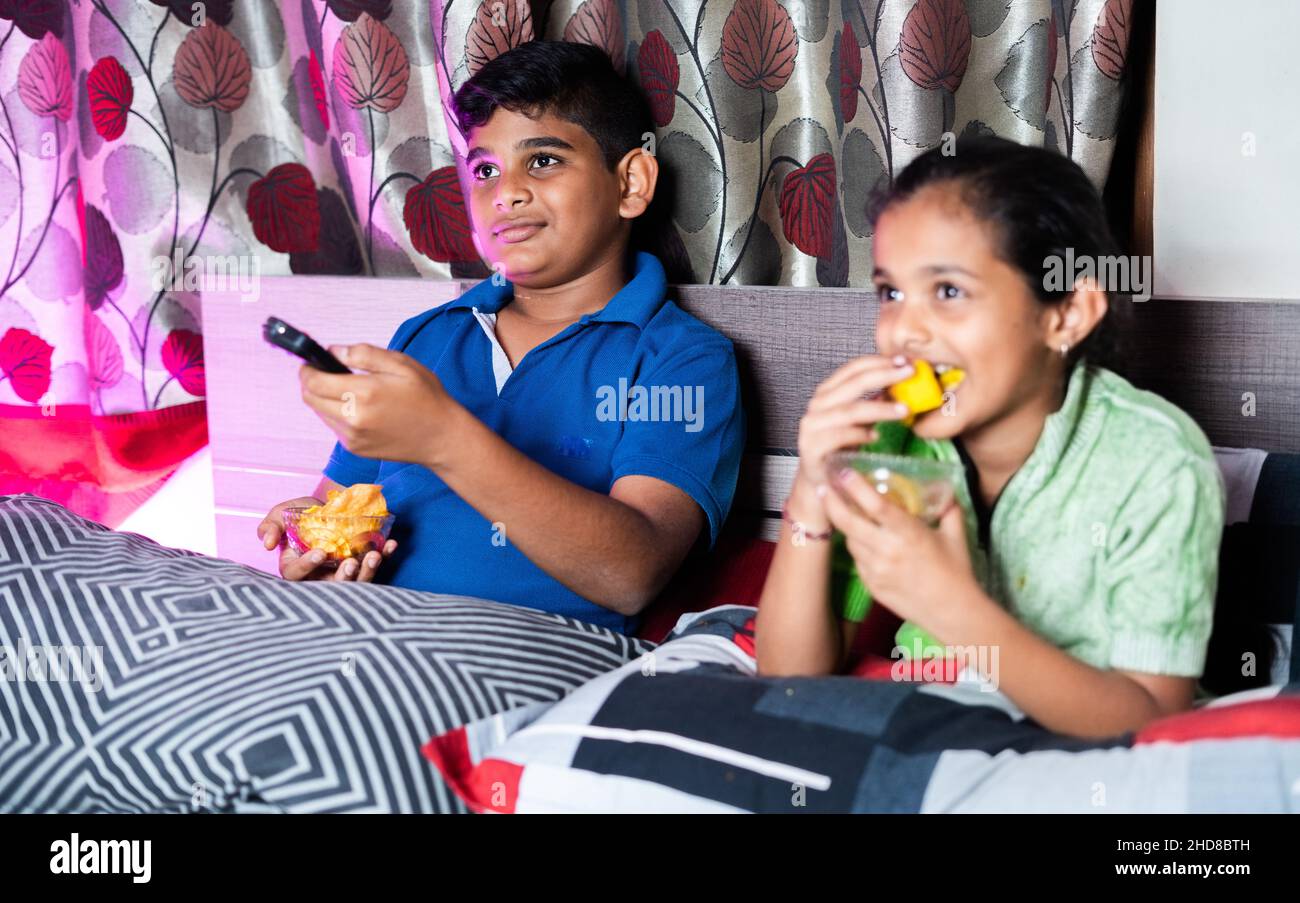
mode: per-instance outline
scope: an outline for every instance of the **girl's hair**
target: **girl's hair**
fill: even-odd
[[[869,213],[873,228],[885,210],[928,186],[948,183],[958,189],[960,198],[977,218],[994,226],[999,256],[1019,271],[1037,299],[1046,306],[1061,302],[1071,293],[1074,274],[1064,269],[1067,262],[1092,258],[1094,270],[1103,259],[1117,260],[1121,253],[1109,225],[1101,196],[1079,165],[1055,151],[1026,146],[995,136],[973,135],[958,138],[950,153],[942,146],[927,151],[909,164],[891,185],[872,195]],[[1124,325],[1128,318],[1128,294],[1105,285],[1109,311],[1086,338],[1069,352],[1068,365],[1085,358],[1089,364],[1122,372]],[[1048,265],[1053,259],[1064,274],[1063,289],[1048,288]]]

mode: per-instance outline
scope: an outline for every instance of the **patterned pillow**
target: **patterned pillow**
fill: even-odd
[[[433,733],[521,705],[558,700],[574,688],[639,656],[650,645],[591,625],[524,608],[369,584],[290,583],[232,562],[161,547],[147,539],[106,529],[42,498],[0,497],[0,812],[138,812],[145,811],[440,812],[465,810],[418,754],[421,741]]]
[[[1024,718],[1001,694],[964,680],[949,684],[852,678],[757,678],[744,642],[752,607],[726,607],[684,619],[685,631],[635,662],[594,680],[562,701],[517,709],[446,732],[427,743],[424,752],[472,810],[501,812],[1300,812],[1300,684],[1252,691],[1106,741],[1086,741],[1052,733]]]

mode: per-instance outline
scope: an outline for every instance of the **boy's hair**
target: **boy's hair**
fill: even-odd
[[[958,138],[953,154],[936,147],[913,160],[890,186],[872,198],[870,216],[873,227],[890,204],[907,199],[928,184],[954,183],[964,204],[980,219],[996,228],[999,257],[1020,271],[1040,304],[1057,304],[1073,291],[1072,285],[1059,292],[1046,287],[1045,259],[1065,257],[1067,249],[1073,249],[1074,259],[1116,257],[1121,253],[1112,232],[1100,194],[1079,165],[1056,151],[1028,146],[995,136],[971,135]],[[1128,294],[1104,287],[1110,303],[1106,315],[1080,344],[1070,351],[1069,364],[1086,357],[1088,363],[1123,372],[1124,324],[1129,318]]]
[[[462,135],[486,123],[499,107],[534,118],[547,113],[581,126],[597,143],[611,172],[627,152],[643,144],[646,134],[655,132],[648,101],[635,83],[616,71],[604,50],[584,43],[533,40],[520,45],[489,61],[454,93],[454,110]]]

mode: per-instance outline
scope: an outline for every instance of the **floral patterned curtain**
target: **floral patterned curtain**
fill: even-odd
[[[1124,82],[1130,0],[472,0],[0,0],[0,491],[36,491],[112,523],[155,488],[174,465],[204,442],[204,370],[196,275],[203,269],[240,277],[320,273],[448,278],[481,275],[462,199],[464,142],[446,108],[451,93],[490,58],[521,42],[540,37],[596,43],[643,85],[651,104],[670,220],[656,237],[677,281],[857,287],[869,283],[871,236],[864,210],[868,193],[946,135],[987,131],[1071,155],[1101,186],[1107,173]]]
[[[1132,0],[737,0],[729,3],[704,0],[558,0],[554,2],[450,0],[433,11],[433,25],[443,52],[438,65],[444,110],[453,91],[494,55],[534,36],[596,43],[640,82],[651,103],[673,224],[661,249],[678,281],[727,284],[861,287],[870,283],[871,230],[865,213],[868,193],[948,135],[979,131],[1056,149],[1078,161],[1101,188],[1108,171],[1122,93]],[[456,152],[465,144],[450,117],[446,121]]]

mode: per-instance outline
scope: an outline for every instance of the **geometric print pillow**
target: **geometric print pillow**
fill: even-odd
[[[591,679],[638,657],[652,645],[598,627],[531,609],[372,584],[285,581],[235,563],[159,546],[146,538],[113,531],[33,496],[0,496],[0,812],[159,812],[204,811],[365,812],[457,812],[465,809],[419,754],[426,737],[522,705],[555,701]]]

